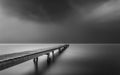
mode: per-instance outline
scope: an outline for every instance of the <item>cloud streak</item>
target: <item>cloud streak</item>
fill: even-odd
[[[92,19],[95,20],[96,19],[102,22],[103,20],[103,22],[108,21],[119,19],[120,13],[120,0],[112,0],[110,1],[105,3],[100,6],[92,11],[93,12],[89,14],[85,17],[89,19],[88,20]]]

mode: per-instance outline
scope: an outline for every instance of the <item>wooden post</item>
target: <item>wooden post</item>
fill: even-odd
[[[33,59],[34,64],[35,63],[38,63],[38,57],[37,57]]]
[[[53,61],[54,61],[55,56],[54,55],[54,51],[52,51]]]
[[[59,48],[59,53],[61,53],[61,48]]]
[[[33,59],[35,70],[35,75],[38,75],[39,71],[38,73],[38,57],[37,57]]]
[[[47,53],[47,64],[49,65],[51,61],[50,54],[51,53]]]

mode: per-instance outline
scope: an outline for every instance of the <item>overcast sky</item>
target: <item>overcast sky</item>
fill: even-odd
[[[120,42],[119,38],[120,38],[119,34],[120,32],[119,20],[120,14],[120,0],[0,0],[0,43],[58,43],[65,42],[70,43],[68,42],[75,43],[95,43],[116,42]]]

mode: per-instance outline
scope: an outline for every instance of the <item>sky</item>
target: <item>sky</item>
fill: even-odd
[[[120,0],[0,0],[0,43],[113,43],[120,42],[120,38],[119,34],[120,30],[119,26],[120,6]]]

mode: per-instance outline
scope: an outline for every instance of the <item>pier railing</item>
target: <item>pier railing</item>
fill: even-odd
[[[16,53],[1,55],[0,56],[0,71],[5,69],[19,64],[29,60],[33,59],[33,62],[36,63],[38,62],[38,57],[43,55],[47,55],[47,63],[49,64],[52,58],[54,59],[55,54],[54,56],[55,49],[56,51],[57,49],[59,53],[60,53],[68,48],[69,46],[67,43],[66,45],[62,45],[55,47],[47,49],[39,49],[31,51],[27,51]],[[50,53],[52,53],[52,57],[50,57]]]

